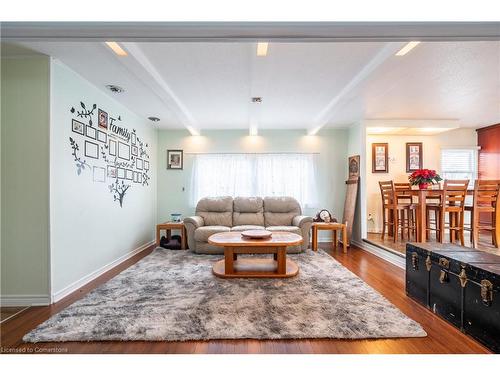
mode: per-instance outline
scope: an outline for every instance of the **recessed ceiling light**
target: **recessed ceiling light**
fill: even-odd
[[[396,56],[404,56],[419,44],[420,44],[420,41],[410,41],[412,42],[407,43],[403,48],[396,53]]]
[[[252,136],[257,136],[258,134],[258,129],[257,125],[251,125],[249,129],[249,135]]]
[[[118,43],[112,41],[108,41],[104,43],[111,49],[119,56],[127,56],[127,52],[124,50],[122,48]]]
[[[116,93],[122,93],[126,91],[121,87],[116,85],[109,84],[111,85],[106,85],[106,89],[107,87],[111,92]]]
[[[147,118],[150,119],[148,120],[155,122],[157,122],[161,120],[157,117],[152,116]]]
[[[257,56],[266,56],[267,54],[268,46],[268,42],[258,42],[257,45]]]
[[[252,103],[261,103],[262,101],[262,97],[252,97],[251,100]]]

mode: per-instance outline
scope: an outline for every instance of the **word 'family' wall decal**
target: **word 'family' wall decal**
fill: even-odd
[[[132,186],[148,186],[150,179],[149,145],[138,137],[135,129],[131,130],[119,124],[122,120],[121,116],[113,116],[99,107],[97,116],[94,112],[97,108],[97,104],[93,104],[89,110],[84,102],[80,102],[81,110],[76,110],[73,106],[70,110],[71,114],[77,118],[71,118],[71,131],[76,134],[69,138],[70,146],[76,167],[77,175],[81,175],[83,171],[89,171],[93,182],[102,183],[108,179],[111,183],[108,187],[115,201],[122,207],[125,195]],[[83,151],[79,146],[83,145]],[[94,127],[95,123],[99,127]]]

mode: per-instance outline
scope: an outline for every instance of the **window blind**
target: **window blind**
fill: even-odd
[[[470,179],[469,187],[473,185],[477,174],[477,150],[470,148],[455,149],[441,149],[441,177],[444,179]]]

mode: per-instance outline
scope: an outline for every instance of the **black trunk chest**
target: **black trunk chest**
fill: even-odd
[[[408,243],[406,250],[406,293],[411,297],[497,353],[500,352],[500,256],[482,251],[450,244]]]

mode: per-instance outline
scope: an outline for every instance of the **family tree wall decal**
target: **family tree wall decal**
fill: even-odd
[[[107,115],[109,114],[94,103],[90,109],[84,103],[80,102],[81,109],[70,108],[72,116],[71,122],[72,130],[76,135],[69,138],[70,145],[78,176],[87,171],[92,174],[93,182],[100,183],[111,182],[108,186],[110,192],[113,196],[114,201],[119,203],[120,207],[123,207],[124,197],[132,186],[149,186],[150,176],[149,177],[150,166],[149,145],[138,137],[135,129],[130,130],[121,124],[121,116],[113,117]],[[95,117],[97,115],[97,127],[93,126]],[[83,151],[79,146],[83,144]],[[95,114],[96,108],[99,112]]]

